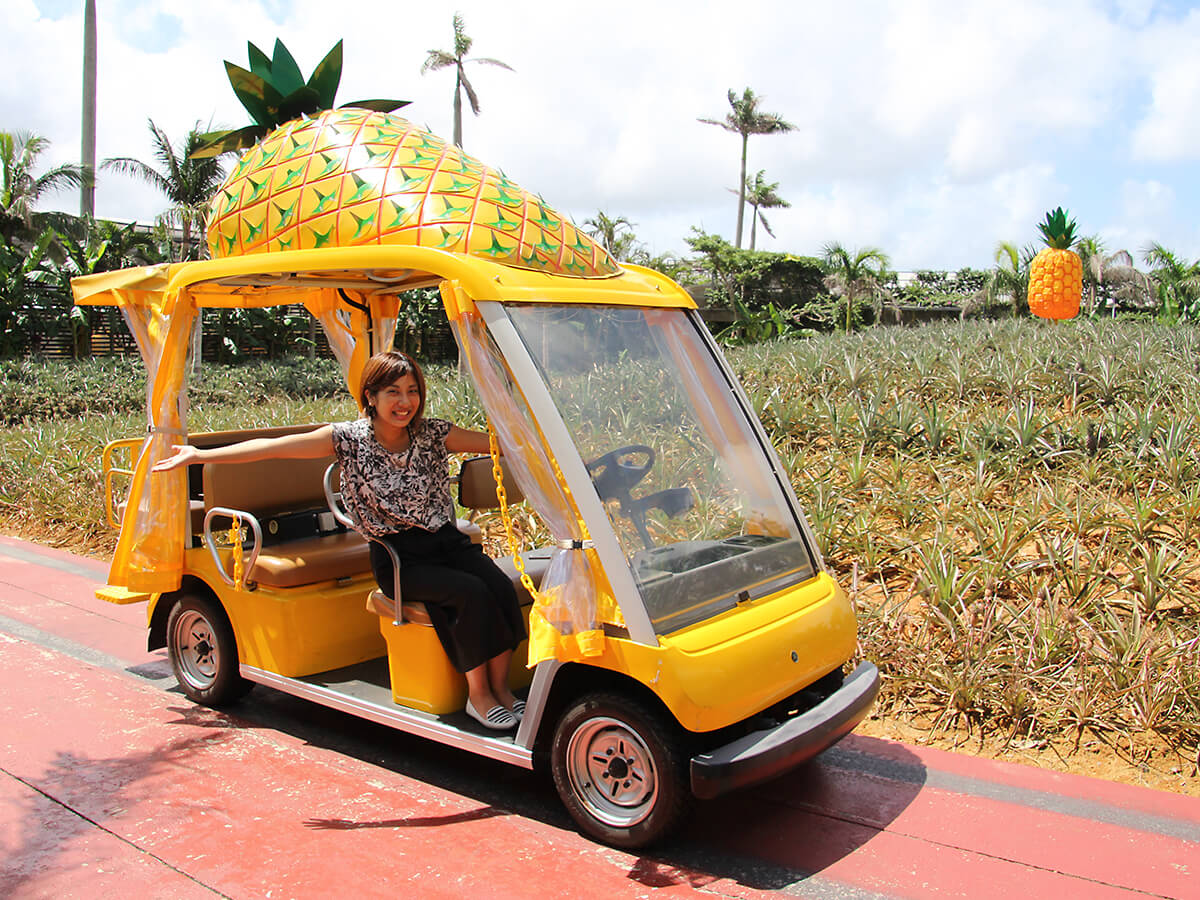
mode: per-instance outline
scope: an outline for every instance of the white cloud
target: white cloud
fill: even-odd
[[[1147,224],[1155,220],[1162,220],[1174,214],[1175,194],[1171,187],[1152,180],[1145,182],[1126,181],[1122,186],[1122,201],[1124,215],[1131,221],[1140,224]]]
[[[1200,58],[1175,56],[1161,62],[1152,75],[1152,104],[1146,115],[1134,130],[1132,137],[1132,152],[1136,159],[1154,161],[1200,160]],[[1189,52],[1194,53],[1199,34],[1193,37]]]

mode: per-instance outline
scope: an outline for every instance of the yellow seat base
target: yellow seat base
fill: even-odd
[[[402,603],[403,623],[395,625],[395,604],[377,588],[368,597],[366,609],[379,617],[379,629],[387,645],[390,677],[393,701],[399,705],[439,715],[463,710],[467,697],[466,678],[451,665],[432,625],[424,604],[410,601]],[[510,666],[509,683],[514,689],[529,686],[533,675],[526,666],[527,642],[523,642],[514,655]],[[528,607],[522,610],[527,620]]]
[[[392,617],[379,616],[379,627],[388,649],[389,673],[393,700],[396,704],[438,715],[459,711],[464,708],[467,696],[466,678],[452,667],[432,625],[408,621],[396,626]]]

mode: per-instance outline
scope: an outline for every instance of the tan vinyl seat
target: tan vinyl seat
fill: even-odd
[[[191,513],[194,532],[202,532],[204,513],[215,506],[250,512],[257,518],[269,537],[271,517],[306,510],[325,510],[324,472],[334,460],[331,456],[317,459],[276,459],[237,463],[205,463],[202,468],[203,501]],[[247,578],[263,586],[287,588],[352,577],[371,571],[369,543],[355,532],[338,532],[322,535],[314,535],[264,546]],[[456,524],[475,544],[482,544],[482,532],[477,524],[460,518]]]
[[[271,516],[306,510],[323,510],[326,506],[323,484],[323,473],[332,461],[332,457],[317,459],[277,459],[238,463],[207,463],[203,465],[202,478],[205,508],[224,507],[253,513],[267,532]],[[371,571],[368,543],[355,532],[338,532],[301,538],[264,546],[247,578],[263,586],[291,587],[356,576]]]

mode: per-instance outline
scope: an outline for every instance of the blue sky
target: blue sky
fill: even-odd
[[[236,126],[247,120],[226,82],[221,59],[245,64],[247,39],[266,49],[281,36],[308,72],[339,37],[346,41],[341,100],[383,95],[413,100],[403,114],[445,136],[451,131],[452,73],[419,74],[427,50],[451,46],[451,15],[461,10],[478,55],[502,58],[515,72],[478,65],[470,71],[484,110],[464,123],[465,148],[580,221],[600,210],[628,217],[652,252],[681,251],[692,225],[733,238],[739,139],[696,119],[725,116],[727,90],[750,86],[798,129],[792,134],[751,139],[750,170],[762,169],[792,206],[768,214],[776,238],[759,233],[761,248],[815,255],[826,242],[883,248],[898,269],[989,267],[998,240],[1031,243],[1044,211],[1062,204],[1077,218],[1081,231],[1136,255],[1152,240],[1194,260],[1200,251],[1200,9],[1197,4],[1148,0],[1020,2],[922,0],[821,2],[772,0],[676,3],[618,0],[602,4],[463,0],[457,4],[295,0],[207,0],[199,5],[147,0],[97,0],[100,24],[98,156],[151,157],[148,117],[178,139],[195,123]],[[33,131],[52,139],[46,165],[78,157],[82,0],[6,0],[0,12],[11,77],[0,83],[0,129]],[[97,187],[97,212],[111,218],[150,220],[162,209],[163,200],[139,183],[109,173]],[[46,205],[74,209],[78,200],[61,195]]]

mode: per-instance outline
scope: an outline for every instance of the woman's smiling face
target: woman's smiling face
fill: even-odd
[[[392,428],[406,428],[411,422],[421,404],[420,390],[416,377],[410,373],[400,377],[390,385],[376,392],[367,394],[376,409],[376,422],[382,422]]]

